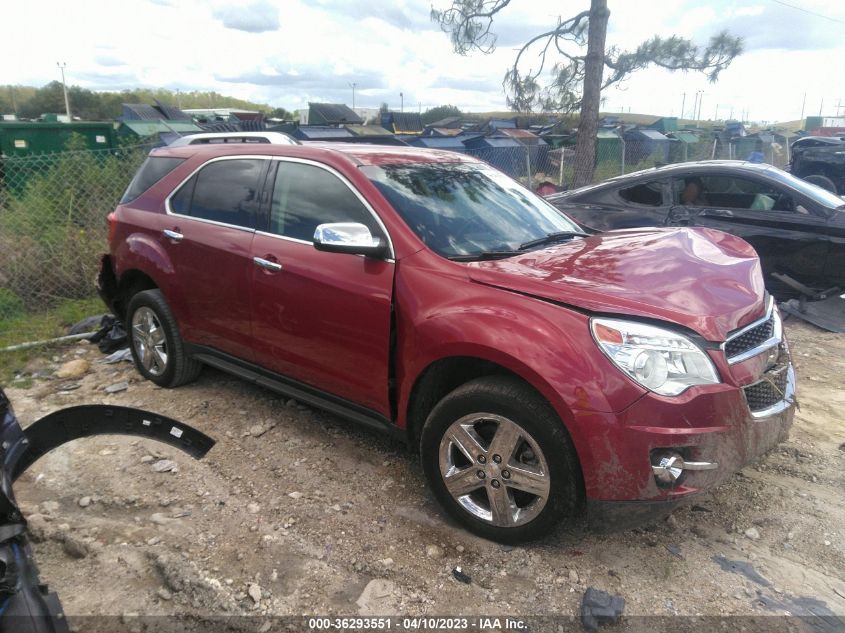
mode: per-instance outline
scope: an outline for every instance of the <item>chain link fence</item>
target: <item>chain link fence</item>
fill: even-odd
[[[24,157],[0,157],[0,347],[61,335],[68,321],[105,309],[97,301],[93,281],[99,267],[99,257],[107,248],[106,215],[113,210],[135,172],[150,151],[150,144],[111,150],[82,150],[70,142],[66,152]],[[598,139],[594,181],[664,164],[713,158],[734,158],[730,144],[723,150],[715,141],[681,142],[626,141],[618,136]],[[467,151],[543,194],[571,187],[574,174],[574,149],[540,144],[492,145]],[[789,161],[783,148],[774,144],[763,151],[770,163],[783,167]]]
[[[613,177],[668,164],[713,159],[747,159],[748,155],[740,155],[735,144],[719,142],[713,139],[702,139],[695,142],[676,141],[627,140],[615,135],[607,138],[600,138],[597,145],[595,170],[593,176],[593,183]],[[538,193],[545,194],[554,190],[562,191],[573,187],[575,168],[575,147],[554,148],[545,144],[520,144],[506,146],[496,145],[468,150],[464,153],[488,162]],[[787,146],[773,143],[764,147],[762,151],[766,162],[783,169],[788,167],[789,159]]]
[[[66,152],[19,157],[0,156],[0,348],[16,343],[63,334],[54,323],[91,310],[96,296],[93,280],[98,269],[99,257],[106,249],[107,230],[106,217],[114,208],[135,172],[150,150],[150,146],[136,146],[113,150],[86,150],[76,148],[72,138]],[[56,319],[44,319],[49,313],[57,313]]]

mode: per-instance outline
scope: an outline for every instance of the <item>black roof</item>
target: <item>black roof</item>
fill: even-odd
[[[178,108],[169,105],[162,102],[155,98],[156,108],[165,116],[163,117],[169,120],[184,120],[191,121],[193,118]]]
[[[393,132],[422,132],[424,129],[420,114],[413,112],[399,112],[392,111],[389,113],[393,126]]]
[[[363,124],[363,120],[350,108],[344,104],[318,103],[309,103],[309,116],[308,121],[309,125],[328,125],[349,123],[352,124]]]

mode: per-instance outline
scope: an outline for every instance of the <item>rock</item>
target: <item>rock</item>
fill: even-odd
[[[155,537],[152,537],[146,541],[147,545],[152,546],[157,545],[160,541],[161,543],[161,538],[157,536],[153,536]]]
[[[177,519],[175,519],[162,513],[155,513],[151,515],[150,520],[154,523],[158,525],[167,525],[171,523]]]
[[[163,459],[156,462],[152,465],[152,470],[159,473],[170,472],[178,472],[178,467],[175,461]]]
[[[46,519],[43,514],[35,513],[26,517],[29,535],[33,542],[39,543],[47,540],[50,530]]]
[[[396,590],[395,584],[389,580],[381,579],[372,579],[366,586],[356,601],[359,608],[359,615],[374,615],[387,613],[387,604],[390,598]]]
[[[460,566],[453,568],[452,574],[455,579],[462,583],[466,584],[470,584],[472,581],[472,577],[465,573]]]
[[[744,530],[744,535],[748,538],[752,540],[758,540],[760,537],[759,531],[756,528],[752,527]]]
[[[569,570],[569,574],[568,572],[570,582],[574,584],[577,584],[579,580],[579,576],[575,570]]]
[[[465,547],[462,545],[457,545],[456,547],[456,551],[459,553],[463,553],[465,551]]]
[[[56,513],[59,509],[60,505],[57,501],[45,501],[40,504],[40,506],[44,514],[52,514]]]
[[[249,584],[247,592],[249,596],[253,601],[256,605],[260,602],[262,595],[262,591],[260,586],[255,583]]]
[[[78,504],[80,507],[84,508],[88,507],[91,503],[91,497],[89,496],[84,496],[79,499]]]
[[[165,601],[169,601],[172,599],[172,595],[170,591],[163,587],[158,589],[157,594],[159,598]]]
[[[389,568],[393,566],[394,565],[394,561],[393,559],[388,557],[388,558],[383,559],[379,560],[379,563],[385,567]]]
[[[254,514],[258,513],[260,510],[260,505],[257,503],[252,503],[248,504],[247,509],[249,513]]]
[[[583,625],[588,631],[595,632],[600,624],[616,624],[624,611],[625,601],[621,596],[612,595],[589,586],[582,599],[581,608],[581,620]]]
[[[267,430],[267,428],[260,424],[258,425],[253,425],[249,430],[249,434],[254,437],[259,437],[264,434]]]
[[[56,372],[55,377],[62,379],[72,379],[81,378],[89,372],[90,368],[90,363],[84,359],[75,359],[62,364]]]
[[[72,558],[79,559],[85,558],[89,552],[87,544],[73,536],[65,535],[63,539],[62,546],[65,553]]]
[[[426,546],[426,554],[429,558],[436,559],[440,559],[444,557],[444,552],[442,548],[433,544],[429,544],[431,545]]]
[[[125,381],[110,385],[105,388],[105,392],[108,394],[112,394],[127,390],[129,386],[129,383]]]
[[[155,461],[155,457],[151,455],[145,455],[140,460],[142,464],[146,464],[151,463]]]
[[[293,499],[299,499],[303,497],[304,496],[302,492],[295,491],[288,493],[288,495],[287,496]]]

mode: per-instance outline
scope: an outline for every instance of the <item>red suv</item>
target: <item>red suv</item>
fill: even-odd
[[[587,237],[570,218],[484,162],[450,152],[353,144],[284,144],[266,139],[189,139],[151,153],[109,219],[111,255],[105,255],[98,285],[106,303],[125,320],[138,372],[160,386],[175,387],[197,378],[203,363],[363,424],[399,435],[419,450],[427,479],[445,510],[474,532],[507,543],[542,536],[561,519],[585,511],[602,525],[620,517],[630,526],[718,483],[785,437],[794,416],[794,375],[778,312],[765,291],[758,256],[744,240],[715,230],[680,228],[621,230]]]

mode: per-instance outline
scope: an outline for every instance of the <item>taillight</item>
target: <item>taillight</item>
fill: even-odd
[[[107,215],[108,231],[108,239],[110,243],[112,242],[117,230],[117,217],[115,212],[112,212]]]

